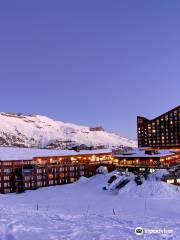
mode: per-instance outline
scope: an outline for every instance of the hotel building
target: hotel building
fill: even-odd
[[[180,106],[177,106],[177,107],[155,118],[151,120],[148,119],[140,116],[137,116],[137,127],[138,143],[138,147],[141,148],[148,148],[146,147],[157,148],[165,149],[174,148],[180,148]]]
[[[153,169],[158,168],[169,168],[180,163],[180,151],[166,150],[140,149],[135,149],[130,152],[117,155],[114,156],[114,162],[116,162],[119,166],[129,168],[131,169],[134,168],[138,169],[145,168]]]
[[[72,151],[52,150],[34,149],[12,148],[0,147],[0,193],[21,192],[28,190],[32,190],[41,187],[71,183],[75,182],[77,180],[82,176],[88,177],[94,175],[100,165],[106,165],[111,172],[116,167],[111,164],[112,160],[112,154],[111,150],[96,150],[86,151],[86,150],[78,152]]]

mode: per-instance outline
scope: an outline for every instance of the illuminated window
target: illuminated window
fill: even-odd
[[[170,183],[174,183],[174,179],[167,179],[167,183],[172,184]]]

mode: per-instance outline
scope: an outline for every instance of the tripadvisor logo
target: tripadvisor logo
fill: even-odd
[[[144,231],[143,228],[139,227],[138,227],[136,228],[135,229],[135,234],[141,236],[139,235],[143,235]]]

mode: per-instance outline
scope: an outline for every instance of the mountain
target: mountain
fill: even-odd
[[[84,145],[88,146],[102,146],[108,147],[117,146],[132,147],[136,147],[137,143],[135,141],[122,137],[118,134],[106,132],[102,127],[95,127],[91,128],[84,126],[77,125],[69,123],[65,123],[60,121],[56,121],[45,116],[37,115],[29,115],[10,113],[0,113],[0,146],[15,146],[24,147],[47,148],[60,148],[62,149],[68,146],[85,144]]]

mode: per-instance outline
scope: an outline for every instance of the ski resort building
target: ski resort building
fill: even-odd
[[[133,168],[131,167],[140,168],[168,168],[172,166],[174,166],[180,163],[180,151],[167,150],[163,150],[145,149],[147,150],[141,149],[137,149],[130,152],[114,156],[116,162],[119,166],[124,167],[122,166]]]
[[[137,127],[138,143],[138,147],[141,148],[148,147],[165,149],[180,148],[180,106],[177,106],[177,107],[155,118],[151,120],[148,119],[140,116],[137,116]]]
[[[21,192],[28,190],[32,190],[41,187],[71,183],[77,180],[82,176],[89,177],[96,173],[97,168],[104,163],[111,162],[112,160],[112,151],[107,149],[101,150],[83,151],[77,152],[73,151],[51,150],[18,148],[0,147],[0,193]],[[113,165],[109,164],[110,170],[113,170]]]

